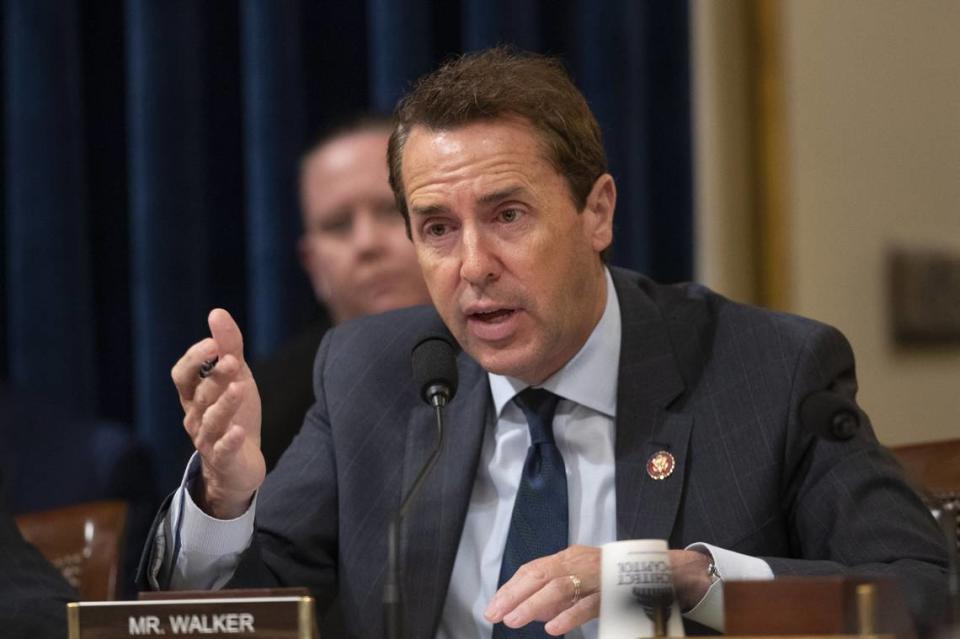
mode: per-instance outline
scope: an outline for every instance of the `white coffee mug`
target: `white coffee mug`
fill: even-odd
[[[599,622],[599,639],[632,639],[655,636],[658,623],[667,636],[684,636],[681,614],[674,595],[671,566],[669,561],[667,541],[658,539],[620,541],[604,544],[602,548],[601,581],[601,600]]]

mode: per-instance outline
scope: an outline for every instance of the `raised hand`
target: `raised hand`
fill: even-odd
[[[174,366],[171,373],[184,413],[184,426],[202,460],[202,481],[194,497],[200,507],[215,518],[228,519],[239,516],[248,508],[253,495],[265,477],[265,462],[260,447],[261,405],[257,387],[243,356],[243,340],[239,327],[227,311],[215,308],[207,317],[211,335],[190,347]],[[202,365],[216,359],[216,363],[205,378],[200,375]]]

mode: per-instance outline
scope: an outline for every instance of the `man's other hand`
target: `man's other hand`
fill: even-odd
[[[554,636],[562,635],[599,615],[601,550],[596,547],[575,545],[553,555],[540,558],[523,565],[497,592],[484,613],[486,619],[495,624],[502,621],[508,627],[519,628],[533,621],[546,622],[545,631]],[[570,577],[577,577],[580,581],[579,598],[575,600],[576,590],[575,580]]]
[[[222,519],[231,519],[243,514],[249,506],[253,495],[265,477],[265,461],[260,449],[261,403],[255,382],[244,359],[242,333],[228,311],[215,308],[207,317],[212,336],[192,345],[174,366],[171,372],[184,412],[184,426],[202,460],[202,484],[194,495],[200,507],[210,515]],[[216,364],[205,378],[200,376],[201,365],[216,359]]]
[[[502,622],[509,627],[519,628],[533,621],[545,622],[545,631],[554,636],[563,635],[599,615],[600,605],[600,586],[601,548],[585,546],[572,546],[556,554],[538,559],[521,566],[513,577],[498,590],[485,612],[486,619],[492,623]],[[681,610],[686,611],[693,607],[701,600],[710,584],[708,573],[709,557],[698,552],[683,550],[670,550],[668,554],[672,565],[675,591]],[[575,600],[576,584],[572,576],[580,580],[579,599]]]

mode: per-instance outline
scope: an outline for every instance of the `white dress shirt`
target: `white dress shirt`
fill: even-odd
[[[610,272],[606,272],[607,300],[603,315],[582,349],[560,370],[541,385],[560,397],[553,423],[554,435],[566,465],[569,505],[569,543],[596,546],[616,540],[616,509],[614,441],[618,368],[621,337],[621,314]],[[530,440],[528,426],[520,409],[510,400],[528,385],[508,377],[489,374],[492,406],[466,518],[437,635],[439,639],[471,637],[489,639],[493,630],[482,614],[495,593],[514,501]],[[193,456],[157,539],[161,562],[177,561],[171,571],[171,589],[208,589],[222,587],[234,573],[239,557],[252,539],[256,498],[247,512],[234,520],[217,520],[203,513],[195,504],[188,489],[199,469],[199,460]],[[774,575],[764,560],[702,544],[688,547],[711,555],[723,579],[770,579]],[[723,629],[722,581],[717,581],[687,617],[719,630]],[[596,619],[565,636],[574,639],[594,639],[598,636]],[[174,552],[162,552],[170,545]]]
[[[569,504],[569,543],[596,546],[616,540],[616,512],[614,434],[621,325],[619,306],[611,277],[606,273],[607,301],[601,318],[583,347],[563,368],[539,386],[561,397],[553,421],[554,437],[564,460]],[[492,626],[483,617],[483,613],[495,593],[515,499],[530,441],[528,424],[522,412],[512,399],[529,385],[519,380],[489,373],[492,404],[468,511],[437,636],[441,639],[468,637],[487,639],[492,636]],[[595,619],[565,636],[572,639],[597,637],[597,623]]]

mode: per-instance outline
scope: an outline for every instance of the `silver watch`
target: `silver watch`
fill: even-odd
[[[707,569],[707,573],[710,578],[711,584],[712,585],[718,581],[722,581],[722,577],[714,561],[712,559],[709,564]]]

